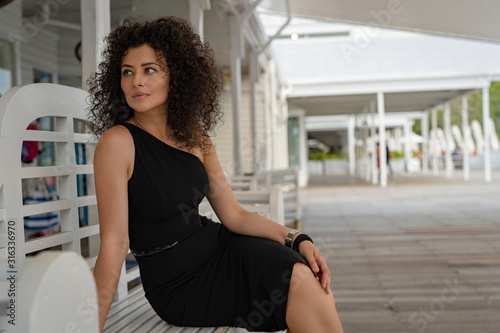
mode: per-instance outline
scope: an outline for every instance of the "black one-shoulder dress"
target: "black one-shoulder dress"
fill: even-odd
[[[125,124],[133,137],[135,148],[135,159],[133,173],[128,183],[130,249],[135,252],[146,297],[157,314],[168,323],[180,326],[227,326],[242,327],[250,331],[274,331],[287,329],[285,318],[287,299],[292,269],[296,262],[307,263],[304,257],[293,250],[271,240],[235,234],[221,224],[198,214],[198,205],[208,192],[209,180],[203,164],[197,156],[170,146],[143,130],[131,124]],[[181,240],[168,250],[154,250]]]

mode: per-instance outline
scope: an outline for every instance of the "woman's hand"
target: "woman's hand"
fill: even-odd
[[[309,265],[321,284],[322,288],[324,289],[327,294],[331,293],[330,285],[330,281],[331,275],[325,259],[319,250],[314,246],[312,242],[308,241],[302,241],[299,246],[299,251],[308,261]]]

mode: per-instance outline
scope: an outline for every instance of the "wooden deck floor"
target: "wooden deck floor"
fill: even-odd
[[[391,179],[387,188],[383,189],[352,177],[312,178],[311,185],[301,191],[304,214],[302,222],[303,231],[311,235],[327,259],[333,275],[332,284],[338,311],[346,333],[356,333],[465,332],[500,333],[500,172],[493,172],[493,184],[483,184],[480,174],[473,175],[471,182],[465,183],[457,178],[451,180],[437,177],[400,175]]]

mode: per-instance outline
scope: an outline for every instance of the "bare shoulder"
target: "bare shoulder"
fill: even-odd
[[[128,129],[120,125],[112,127],[105,131],[100,137],[98,142],[98,146],[103,146],[103,148],[112,148],[117,145],[122,146],[132,144],[133,146],[133,139]]]
[[[133,169],[133,165],[135,149],[133,139],[128,129],[121,125],[117,125],[105,131],[100,137],[96,147],[94,162],[95,165],[112,166],[115,168],[124,168],[127,170],[127,174],[130,176]]]

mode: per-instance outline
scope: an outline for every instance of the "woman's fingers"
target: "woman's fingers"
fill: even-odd
[[[326,261],[318,249],[310,242],[304,242],[299,246],[299,250],[301,250],[301,254],[306,258],[312,270],[318,278],[321,285],[327,294],[331,292],[330,285],[330,281],[331,275],[328,267]]]
[[[319,255],[321,256],[318,259],[319,265],[321,272],[321,284],[323,288],[326,292],[327,294],[330,293],[330,282],[331,274],[325,260],[323,256]]]

